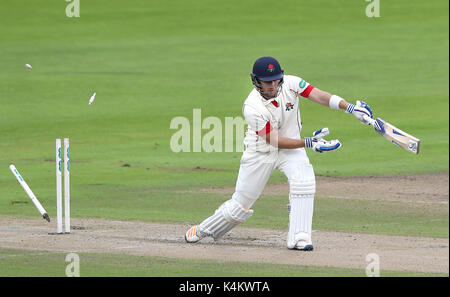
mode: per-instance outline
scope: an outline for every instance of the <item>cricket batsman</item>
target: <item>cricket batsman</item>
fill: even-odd
[[[260,196],[272,172],[277,169],[285,174],[289,183],[289,228],[287,238],[287,248],[305,251],[312,251],[313,247],[311,235],[314,199],[316,188],[315,175],[305,150],[310,149],[318,153],[331,152],[338,149],[342,146],[339,140],[328,141],[323,138],[329,134],[328,128],[324,128],[314,132],[312,137],[301,138],[302,125],[298,98],[300,96],[335,110],[343,110],[347,113],[354,115],[362,124],[368,125],[373,113],[370,108],[364,101],[356,101],[356,104],[350,104],[345,100],[337,95],[332,95],[313,86],[298,76],[286,75],[277,60],[272,57],[266,56],[255,60],[251,77],[254,88],[250,93],[244,103],[242,111],[248,126],[244,140],[245,150],[242,156],[234,194],[231,198],[218,207],[214,214],[199,224],[192,227],[185,233],[185,240],[189,243],[194,243],[209,235],[217,240],[237,225],[249,219],[253,213],[252,206]]]

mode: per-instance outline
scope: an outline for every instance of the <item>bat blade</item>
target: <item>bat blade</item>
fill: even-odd
[[[406,150],[415,154],[418,154],[420,150],[420,139],[417,138],[405,132],[391,124],[379,118],[376,119],[371,121],[371,125],[375,127],[375,131],[384,137],[392,143]],[[376,128],[377,125],[381,129]]]

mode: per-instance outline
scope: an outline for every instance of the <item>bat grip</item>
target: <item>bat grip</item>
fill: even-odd
[[[366,115],[364,115],[364,119],[372,126],[375,128],[377,128],[376,122],[377,121],[371,118]]]

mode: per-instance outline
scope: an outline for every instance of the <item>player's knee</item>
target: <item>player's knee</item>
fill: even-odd
[[[224,218],[224,219],[233,224],[237,224],[245,222],[248,218],[250,218],[253,213],[253,210],[247,208],[237,201],[233,199],[230,199],[221,205],[219,208]]]
[[[315,177],[312,165],[308,164],[304,164],[299,166],[298,170],[294,176],[289,180],[290,192],[290,197],[293,198],[300,197],[303,195],[314,195],[316,190],[316,186]]]
[[[242,192],[234,192],[232,199],[233,200],[237,202],[245,208],[250,209],[255,202],[259,198],[254,196],[256,195],[252,195],[248,193]]]
[[[314,195],[316,190],[316,188],[315,181],[294,180],[290,182],[290,197],[293,198],[298,198],[303,196],[304,195]]]
[[[246,221],[253,214],[253,210],[248,209],[244,207],[238,202],[232,199],[229,199],[222,204],[218,208],[213,215],[206,219],[199,225],[199,229],[201,233],[212,237],[218,239],[232,229],[237,225]]]

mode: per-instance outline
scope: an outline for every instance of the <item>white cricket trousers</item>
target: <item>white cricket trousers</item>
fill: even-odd
[[[241,163],[235,189],[232,199],[238,202],[248,210],[261,195],[273,171],[277,169],[285,174],[292,189],[292,184],[294,180],[308,178],[314,180],[314,175],[312,169],[309,177],[302,176],[305,171],[303,170],[304,166],[311,166],[304,148],[297,149],[282,149],[268,153],[254,152],[244,151],[243,155],[241,159]]]

